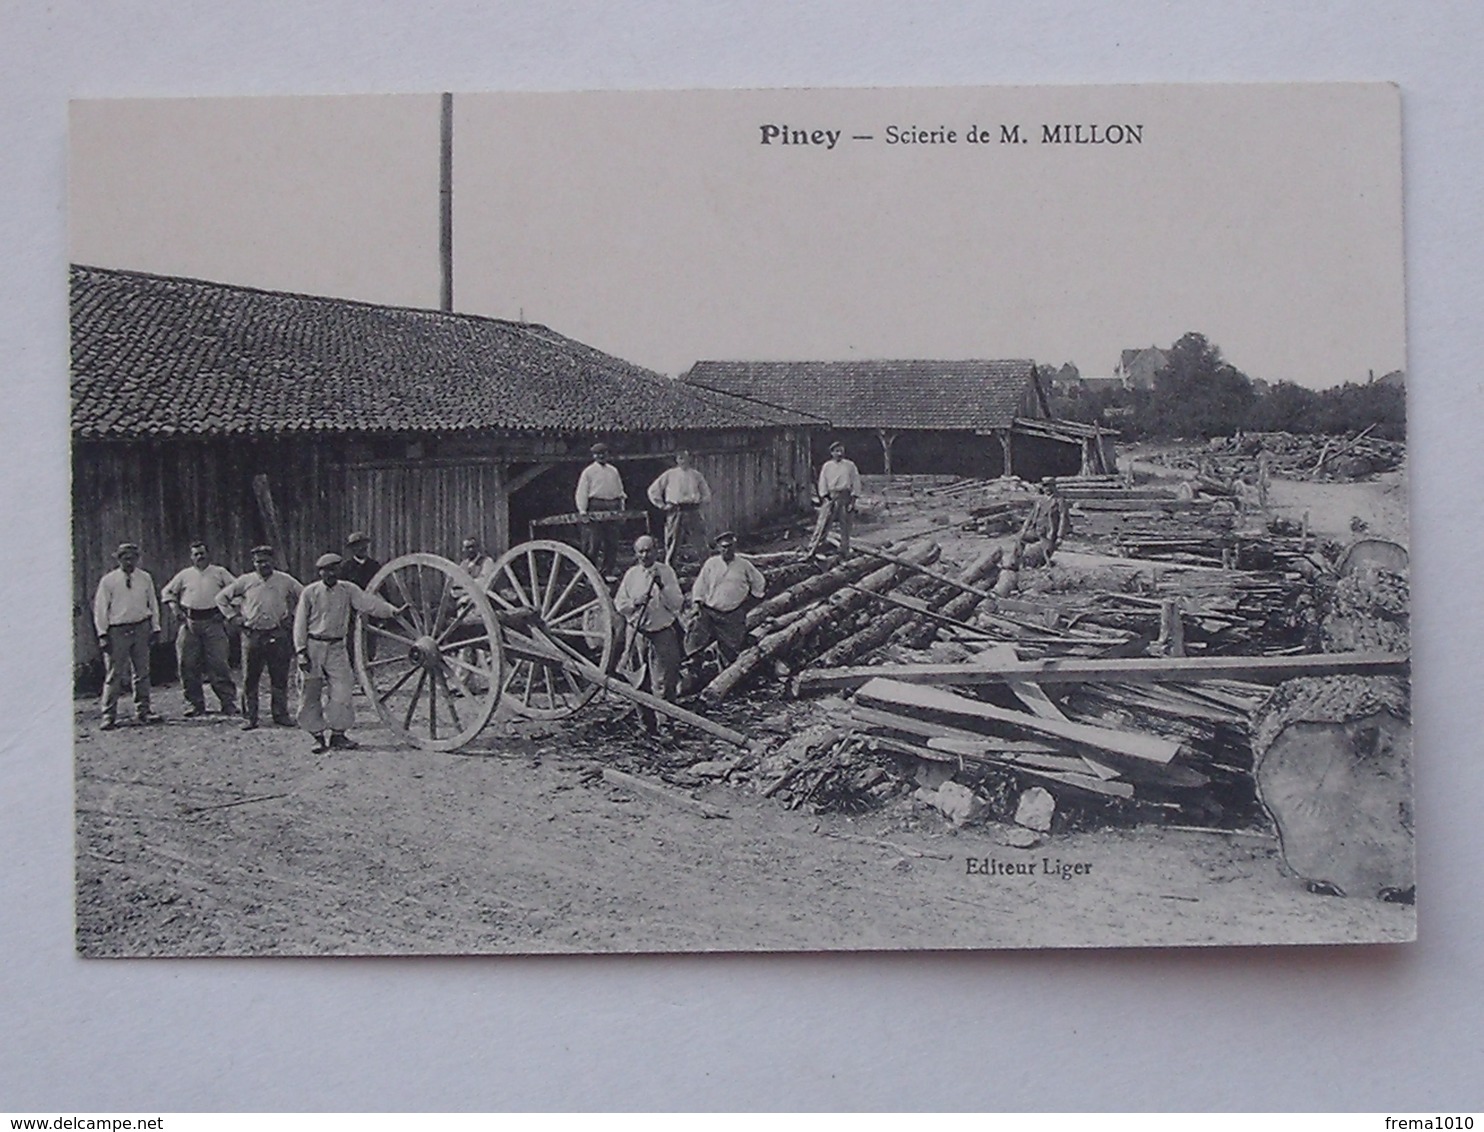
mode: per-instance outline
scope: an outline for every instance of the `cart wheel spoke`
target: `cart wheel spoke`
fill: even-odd
[[[505,661],[502,632],[489,598],[473,579],[453,562],[431,554],[410,554],[382,567],[366,591],[407,609],[405,614],[375,625],[364,619],[358,624],[358,642],[385,638],[389,655],[367,660],[365,649],[357,648],[357,673],[383,723],[413,745],[434,750],[455,750],[474,738],[493,715],[509,670]],[[466,640],[456,639],[461,628],[474,634]]]
[[[534,604],[526,593],[513,569],[507,562],[502,567],[502,571],[509,580],[519,599],[523,608],[535,608]]]
[[[416,642],[414,636],[405,636],[394,633],[379,626],[366,623],[365,628],[367,632],[395,641],[410,648],[414,646]]]
[[[512,713],[526,718],[557,719],[568,717],[589,701],[600,689],[584,676],[574,676],[563,663],[549,657],[554,646],[605,672],[612,662],[619,622],[606,581],[586,557],[566,544],[550,540],[537,540],[510,549],[496,561],[495,571],[507,596],[501,603],[510,609],[513,598],[538,615],[532,629],[506,629],[505,640],[521,653],[512,664],[502,688],[502,699]]]
[[[407,671],[392,684],[385,692],[379,693],[377,698],[378,702],[383,704],[394,694],[403,687],[411,676],[420,671],[418,667],[409,663]],[[399,658],[406,664],[405,658]]]
[[[445,701],[445,707],[457,731],[463,731],[463,724],[455,704],[455,697],[449,683],[449,677],[453,675],[440,670],[435,675],[436,680],[443,686]]]
[[[600,604],[600,599],[595,598],[565,613],[559,618],[552,619],[547,622],[548,628],[552,628],[565,624],[595,608]]]
[[[411,729],[412,722],[421,694],[426,682],[427,674],[426,669],[418,668],[418,679],[403,719],[403,730]]]
[[[578,570],[563,590],[560,596],[553,602],[548,602],[543,609],[542,615],[544,620],[549,621],[560,613],[568,599],[584,579],[582,572]]]

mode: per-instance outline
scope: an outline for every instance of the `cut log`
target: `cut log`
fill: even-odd
[[[966,622],[980,603],[990,595],[978,587],[978,583],[992,578],[999,573],[1002,556],[1002,548],[994,547],[972,563],[960,574],[959,581],[973,589],[952,599],[939,612],[940,616],[952,622]],[[908,648],[919,648],[933,639],[937,631],[936,626],[929,624],[907,632],[903,642]]]
[[[1380,652],[1359,652],[1248,657],[1238,656],[1091,658],[1073,657],[988,664],[910,664],[869,666],[829,670],[808,669],[794,678],[795,694],[854,688],[878,677],[915,684],[975,686],[1021,679],[1043,684],[1101,682],[1126,683],[1182,683],[1214,679],[1233,679],[1272,684],[1302,676],[1404,676],[1410,669],[1409,655]]]
[[[741,654],[731,665],[716,676],[702,692],[703,698],[712,703],[717,702],[766,661],[800,644],[813,632],[829,622],[837,620],[866,601],[866,597],[855,590],[841,592],[837,591],[816,604],[807,615],[783,629],[764,637]],[[895,582],[903,569],[893,564],[889,564],[874,571],[861,580],[859,588],[869,591],[883,591]],[[934,561],[941,550],[936,544],[928,543],[907,549],[906,556],[917,562]]]
[[[874,565],[868,558],[849,560],[808,578],[758,603],[747,613],[747,627],[752,630],[771,619],[824,597],[837,590],[847,582],[858,579],[872,570]]]
[[[707,805],[690,797],[613,768],[603,768],[602,778],[611,785],[644,796],[650,797],[689,811],[703,818],[729,818],[726,812]]]
[[[906,709],[946,717],[971,730],[988,723],[1035,735],[1045,735],[1084,747],[1161,764],[1168,764],[1182,749],[1179,743],[1159,737],[1084,724],[1044,719],[1025,713],[1012,711],[942,690],[877,678],[872,680],[857,691],[856,698],[869,706],[882,705],[889,709]]]
[[[1277,688],[1259,711],[1254,731],[1255,774],[1258,796],[1277,826],[1284,863],[1300,878],[1345,896],[1367,898],[1403,893],[1414,887],[1410,710],[1407,684],[1393,678],[1298,679]]]

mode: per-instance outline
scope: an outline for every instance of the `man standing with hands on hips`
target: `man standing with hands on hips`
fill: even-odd
[[[747,610],[765,593],[766,581],[761,572],[746,558],[736,553],[736,535],[729,530],[718,534],[715,540],[716,554],[705,562],[693,586],[691,598],[697,612],[685,638],[686,653],[693,657],[712,643],[716,643],[722,667],[730,665],[749,644],[746,620]]]
[[[180,571],[161,591],[161,599],[175,609],[181,622],[177,638],[177,658],[187,704],[186,718],[199,717],[206,713],[203,671],[218,699],[223,713],[229,715],[235,712],[236,688],[230,673],[228,639],[223,615],[216,603],[217,594],[234,583],[234,576],[220,565],[211,564],[207,544],[199,540],[190,547],[191,565]]]
[[[242,575],[217,595],[216,604],[226,618],[242,630],[244,678],[242,708],[245,718],[242,729],[249,732],[259,727],[259,685],[265,667],[269,673],[271,717],[274,725],[292,726],[288,705],[288,683],[292,660],[291,627],[295,609],[303,587],[294,577],[275,568],[275,548],[265,544],[254,547],[251,552],[254,570]]]
[[[159,639],[161,632],[159,604],[151,575],[137,567],[140,551],[137,543],[127,542],[119,545],[115,553],[119,566],[101,579],[94,601],[94,620],[99,646],[105,662],[105,681],[101,707],[103,719],[101,729],[107,731],[117,727],[117,706],[125,680],[131,681],[135,712],[140,723],[161,723],[164,719],[151,710],[150,647]]]
[[[353,693],[354,681],[345,642],[350,627],[352,611],[371,617],[391,618],[405,611],[406,605],[398,607],[338,577],[343,560],[339,554],[325,553],[316,562],[319,580],[306,586],[300,595],[294,618],[293,639],[299,666],[304,675],[303,692],[297,723],[316,738],[314,753],[359,747],[346,733],[354,721]]]

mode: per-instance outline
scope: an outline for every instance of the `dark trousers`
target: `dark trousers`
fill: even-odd
[[[203,671],[224,711],[230,710],[236,702],[236,688],[229,671],[227,631],[223,620],[218,617],[188,619],[181,625],[176,641],[178,662],[186,701],[196,709],[205,710]]]
[[[673,566],[683,551],[689,549],[704,552],[706,538],[704,518],[699,504],[678,504],[666,512],[664,536],[665,544],[665,561]]]
[[[101,708],[103,719],[110,723],[116,720],[117,705],[126,681],[131,684],[136,715],[142,719],[150,713],[150,648],[151,624],[147,619],[133,624],[112,626],[107,630],[108,648],[104,653],[105,669],[105,681]]]
[[[853,495],[848,491],[835,491],[823,500],[818,509],[816,525],[808,546],[808,553],[813,554],[822,546],[827,535],[831,522],[838,522],[841,555],[849,553],[852,522],[852,511]]]
[[[638,631],[638,643],[647,670],[644,689],[660,699],[673,703],[677,692],[682,658],[682,648],[679,625],[674,624],[654,633]],[[657,715],[651,708],[640,707],[640,717],[646,730],[652,734],[657,730]]]
[[[729,666],[751,642],[746,623],[748,609],[753,603],[750,599],[733,611],[721,611],[702,605],[697,607],[696,616],[685,636],[685,652],[693,657],[714,642],[723,668]]]
[[[583,523],[581,530],[581,549],[605,577],[615,572],[617,560],[619,539],[619,526],[616,521]],[[622,499],[590,499],[588,505],[589,513],[621,511],[623,507]]]
[[[243,631],[244,664],[243,711],[248,721],[256,723],[259,717],[259,686],[263,670],[267,668],[270,680],[270,697],[272,717],[275,723],[292,725],[288,704],[288,682],[293,656],[291,633],[287,628],[259,630],[249,628]]]

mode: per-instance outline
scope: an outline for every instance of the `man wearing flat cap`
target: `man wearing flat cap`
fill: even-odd
[[[619,471],[609,460],[609,449],[607,443],[597,442],[591,448],[592,461],[580,474],[574,498],[578,514],[585,517],[605,512],[617,512],[625,510],[626,494]],[[613,522],[592,521],[583,523],[581,530],[581,549],[586,556],[593,561],[605,578],[611,578],[616,568],[619,536],[618,525]]]
[[[383,564],[369,555],[370,537],[365,531],[357,530],[351,532],[346,539],[347,559],[341,563],[340,578],[353,583],[363,589],[367,589],[372,579]],[[355,664],[355,648],[354,617],[346,636],[347,651],[353,669]],[[374,641],[367,641],[368,661],[376,655]]]
[[[296,608],[293,630],[294,646],[304,678],[298,724],[316,738],[314,754],[333,749],[354,749],[359,746],[345,734],[354,721],[353,693],[354,679],[345,643],[353,612],[380,618],[392,618],[405,610],[406,605],[398,607],[340,577],[342,556],[327,552],[315,562],[319,579],[304,587]]]
[[[821,548],[832,523],[838,523],[840,551],[843,556],[850,554],[850,540],[855,499],[862,493],[861,481],[858,469],[854,462],[846,458],[844,442],[837,440],[831,446],[829,459],[822,465],[817,486],[818,505],[817,522],[805,553],[812,558]]]
[[[689,450],[681,449],[676,452],[674,465],[654,480],[647,493],[650,504],[665,514],[665,561],[674,566],[680,555],[693,545],[703,549],[705,542],[705,526],[703,508],[711,500],[711,490],[703,474],[692,465]]]
[[[695,656],[714,641],[723,667],[730,665],[749,644],[746,621],[747,610],[764,595],[766,584],[764,577],[754,564],[736,552],[736,535],[729,530],[717,535],[714,541],[716,553],[704,563],[693,585],[691,599],[695,609],[695,617],[686,633],[685,646],[688,656]]]
[[[347,556],[341,565],[340,576],[342,580],[349,581],[364,589],[368,587],[371,580],[380,569],[382,563],[369,555],[371,539],[367,532],[356,530],[347,535],[346,544]]]
[[[95,595],[93,613],[98,642],[105,664],[104,689],[101,704],[102,730],[113,730],[117,725],[117,706],[125,681],[130,681],[136,717],[142,723],[160,723],[163,718],[151,711],[150,648],[160,637],[161,625],[158,599],[151,576],[138,567],[140,550],[137,544],[127,542],[119,545],[114,555],[119,566],[102,577]]]
[[[260,544],[251,550],[254,569],[238,577],[216,596],[217,607],[230,623],[242,630],[244,678],[242,697],[243,730],[253,731],[259,727],[259,685],[265,667],[269,673],[272,722],[280,726],[293,726],[288,704],[288,683],[292,662],[292,621],[303,586],[289,574],[276,569],[274,547]]]

